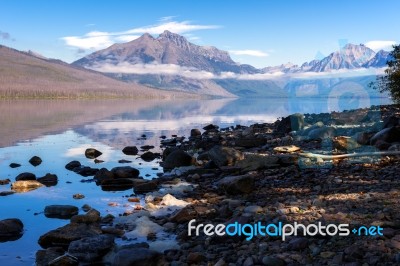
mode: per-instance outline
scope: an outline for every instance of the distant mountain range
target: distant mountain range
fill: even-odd
[[[250,65],[235,63],[227,52],[210,46],[199,46],[189,42],[185,37],[166,30],[156,38],[147,33],[136,39],[126,43],[116,44],[88,55],[70,64],[54,59],[48,59],[32,51],[22,52],[0,45],[0,97],[27,95],[33,97],[44,95],[56,95],[60,97],[89,97],[96,94],[111,97],[125,96],[146,98],[163,97],[190,97],[194,95],[226,97],[287,97],[291,95],[320,96],[329,94],[329,88],[344,82],[346,78],[338,76],[322,81],[312,80],[313,73],[332,73],[338,70],[353,70],[385,67],[390,57],[390,53],[382,50],[376,53],[362,44],[358,45],[349,44],[324,58],[307,62],[299,66],[291,63],[258,69]],[[351,78],[353,83],[357,83],[364,87],[366,83],[375,79],[372,73],[370,77]],[[310,74],[306,86],[295,77],[304,73]]]
[[[320,60],[314,60],[305,63],[300,66],[289,63],[277,66],[258,69],[252,66],[233,62],[228,52],[209,46],[199,46],[189,42],[185,37],[168,31],[165,31],[156,38],[149,34],[144,34],[139,38],[129,42],[120,44],[115,44],[103,50],[97,51],[74,62],[73,65],[107,73],[110,76],[124,81],[137,83],[152,87],[170,90],[178,90],[217,96],[230,96],[234,95],[243,97],[252,96],[274,96],[279,97],[285,95],[281,81],[269,80],[255,80],[253,75],[284,73],[305,73],[309,72],[326,73],[336,70],[347,69],[372,68],[383,67],[389,58],[389,53],[385,51],[375,52],[362,44],[358,45],[350,44]],[[203,78],[207,73],[210,77]]]

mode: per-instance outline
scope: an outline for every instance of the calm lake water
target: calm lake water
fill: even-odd
[[[36,251],[41,248],[37,243],[38,237],[48,231],[67,224],[68,220],[52,219],[46,218],[42,213],[46,205],[57,204],[70,204],[78,207],[87,204],[99,210],[103,216],[109,213],[117,215],[135,207],[127,203],[126,196],[132,194],[132,190],[117,192],[104,192],[93,183],[84,183],[80,181],[85,178],[65,169],[65,164],[73,160],[78,160],[84,165],[98,168],[105,167],[110,169],[116,166],[132,166],[140,169],[141,175],[151,179],[162,171],[157,160],[150,162],[144,162],[136,156],[128,156],[121,153],[122,148],[129,145],[155,145],[154,151],[159,151],[160,136],[164,135],[169,138],[174,134],[180,136],[189,136],[191,128],[201,128],[210,123],[217,124],[222,127],[239,124],[248,125],[258,122],[273,122],[279,117],[283,117],[293,113],[317,113],[344,110],[390,103],[389,99],[375,98],[333,98],[325,99],[317,98],[311,99],[290,98],[286,99],[235,99],[151,101],[117,100],[22,100],[0,101],[0,179],[8,178],[13,182],[18,174],[24,172],[33,172],[38,178],[48,173],[56,174],[59,179],[58,185],[53,187],[45,187],[26,193],[18,193],[0,198],[0,219],[17,218],[23,220],[25,231],[23,236],[16,241],[0,243],[0,265],[33,265]],[[93,147],[104,153],[98,159],[105,160],[103,164],[96,164],[84,156],[84,150],[89,147]],[[27,161],[34,155],[40,156],[44,162],[35,168]],[[79,200],[72,199],[72,194],[83,193],[86,198]],[[10,191],[10,185],[0,185],[0,191]],[[9,167],[9,163],[20,163],[21,167],[13,169]],[[118,164],[121,159],[134,161],[127,164]],[[118,207],[109,207],[110,202],[118,203]],[[146,139],[141,139],[141,135],[146,135]]]

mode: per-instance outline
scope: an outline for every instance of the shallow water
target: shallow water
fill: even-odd
[[[42,213],[46,205],[57,204],[70,204],[80,207],[86,203],[99,210],[103,216],[109,213],[116,215],[133,208],[134,204],[128,203],[125,196],[132,195],[132,190],[117,192],[104,192],[93,183],[82,183],[81,180],[87,179],[65,169],[65,164],[73,160],[79,160],[83,165],[99,168],[104,167],[109,168],[128,165],[139,168],[141,176],[152,179],[161,169],[157,160],[150,162],[144,162],[136,156],[126,156],[120,150],[127,145],[155,145],[154,151],[160,151],[160,136],[164,135],[169,138],[174,134],[181,136],[189,136],[191,128],[201,128],[210,123],[224,127],[238,124],[245,125],[274,121],[278,118],[294,113],[318,113],[365,107],[372,105],[391,103],[388,99],[374,98],[364,99],[328,99],[316,98],[310,99],[288,98],[286,99],[236,99],[156,101],[110,100],[63,101],[37,100],[0,101],[0,179],[9,178],[12,182],[20,172],[33,172],[38,178],[48,173],[56,174],[59,179],[58,185],[53,187],[45,187],[29,192],[0,197],[0,219],[17,218],[23,220],[25,231],[22,237],[15,241],[0,243],[0,265],[34,265],[35,252],[40,248],[37,242],[39,236],[52,229],[67,224],[69,220],[52,219],[46,218]],[[94,147],[104,153],[98,159],[105,160],[103,164],[96,164],[84,156],[84,150],[88,147]],[[44,162],[35,168],[27,161],[34,155],[40,156]],[[76,200],[71,197],[77,192],[85,195],[84,199]],[[8,166],[12,162],[21,164],[21,167],[13,169]],[[10,190],[10,185],[0,185],[0,191]],[[127,164],[118,164],[119,159],[132,160]],[[109,206],[110,201],[118,203],[116,207]],[[146,138],[140,138],[144,134]]]

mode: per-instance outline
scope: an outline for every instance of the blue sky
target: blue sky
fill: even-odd
[[[124,42],[135,38],[145,31],[149,31],[156,36],[165,29],[182,34],[197,45],[211,45],[229,52],[235,61],[260,67],[271,66],[289,62],[298,64],[327,55],[348,42],[357,44],[364,43],[375,49],[384,48],[388,50],[391,43],[400,43],[400,31],[396,30],[400,25],[400,17],[397,12],[400,8],[400,1],[381,0],[325,1],[297,1],[293,0],[271,1],[252,0],[240,1],[180,1],[176,0],[152,1],[59,1],[0,0],[0,43],[20,50],[32,50],[45,56],[71,62],[95,50],[107,47],[115,42]]]

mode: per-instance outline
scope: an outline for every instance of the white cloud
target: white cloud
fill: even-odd
[[[373,41],[370,41],[366,43],[365,42],[365,47],[366,46],[375,51],[384,50],[389,51],[387,50],[392,50],[392,46],[396,44],[396,42],[394,41],[388,41],[377,40]]]
[[[158,24],[135,28],[120,32],[105,32],[93,31],[81,36],[68,36],[60,38],[65,41],[66,45],[71,47],[89,50],[94,50],[103,49],[113,44],[114,43],[130,41],[145,33],[154,34],[160,34],[166,30],[179,34],[182,34],[200,30],[213,29],[221,28],[217,25],[206,25],[194,24],[190,21],[171,21],[172,17],[165,17],[160,19],[160,23]]]
[[[243,55],[250,56],[261,57],[265,57],[269,56],[269,54],[262,51],[256,50],[229,50],[229,54],[230,53],[234,55]]]
[[[310,72],[292,73],[286,74],[290,77],[293,78],[304,79],[308,79],[313,78],[311,79],[328,78],[337,78],[352,77],[367,76],[380,75],[384,74],[386,68],[384,67],[382,68],[366,68],[350,69],[346,69],[332,70],[328,72]]]

